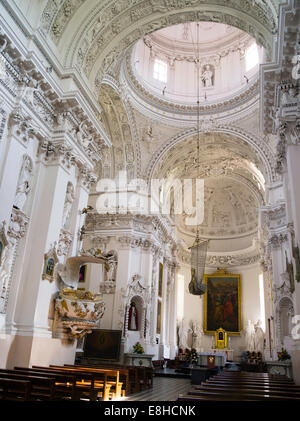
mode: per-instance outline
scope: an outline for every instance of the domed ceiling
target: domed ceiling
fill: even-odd
[[[263,200],[264,187],[265,181],[262,171],[262,165],[255,153],[245,142],[231,135],[220,133],[202,133],[191,137],[174,145],[160,160],[153,174],[153,178],[164,178],[170,181],[174,180],[193,179],[197,178],[204,179],[204,218],[199,231],[201,237],[216,240],[248,238],[246,246],[250,245],[258,227],[258,209]],[[184,212],[176,216],[176,224],[179,235],[189,243],[194,239],[197,227],[187,223],[189,215]],[[195,192],[191,191],[187,193],[190,197],[191,203],[195,204]],[[199,157],[196,149],[199,143]]]
[[[241,93],[248,89],[257,80],[258,72],[258,63],[262,61],[263,49],[257,46],[254,39],[246,33],[238,29],[228,25],[212,22],[190,22],[183,24],[172,26],[152,33],[136,43],[132,53],[132,74],[143,87],[159,97],[163,97],[167,101],[179,104],[196,104],[198,95],[198,86],[200,93],[200,102],[207,104],[217,102]],[[256,61],[252,67],[248,69],[247,58],[247,51],[252,44],[257,54]],[[155,66],[161,66],[162,75],[157,75]],[[199,62],[198,69],[195,62]]]

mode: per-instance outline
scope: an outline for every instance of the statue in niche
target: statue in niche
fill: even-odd
[[[138,330],[138,312],[136,307],[135,302],[132,302],[129,310],[128,325],[128,330]]]
[[[263,354],[264,348],[264,343],[265,335],[263,330],[261,326],[261,322],[259,319],[256,324],[254,326],[255,335],[254,338],[254,350]]]
[[[30,158],[26,156],[24,158],[21,170],[15,198],[13,206],[18,209],[22,211],[24,210],[27,199],[28,196],[31,190],[31,180],[32,166]]]
[[[213,86],[213,72],[210,67],[210,65],[206,65],[204,68],[203,72],[201,76],[202,84],[203,82],[203,87],[207,88]]]
[[[74,201],[74,189],[72,184],[70,183],[68,183],[67,188],[66,195],[63,212],[63,217],[62,224],[64,229],[68,229],[70,224],[70,219],[73,201]]]

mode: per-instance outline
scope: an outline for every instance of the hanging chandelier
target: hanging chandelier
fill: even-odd
[[[206,290],[206,286],[203,282],[205,268],[205,264],[209,240],[200,240],[199,233],[199,225],[198,223],[196,236],[194,244],[190,247],[191,251],[191,280],[189,284],[189,292],[193,295],[203,295]],[[197,23],[197,53],[195,62],[196,66],[197,88],[197,153],[198,175],[198,179],[200,175],[200,134],[201,130],[200,117],[200,68],[199,45],[199,23]],[[197,200],[196,205],[197,207]]]

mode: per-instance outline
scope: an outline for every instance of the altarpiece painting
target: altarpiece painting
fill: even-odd
[[[239,335],[242,328],[241,288],[241,276],[236,274],[229,273],[225,270],[220,270],[212,274],[204,276],[204,282],[207,287],[206,293],[204,295],[204,325],[203,329],[205,334],[213,334],[220,328],[224,329],[228,335]]]

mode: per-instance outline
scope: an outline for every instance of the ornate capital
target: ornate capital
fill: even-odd
[[[73,165],[75,165],[76,161],[75,155],[74,155],[71,147],[63,143],[56,143],[49,140],[45,140],[40,143],[39,150],[40,155],[44,163],[49,165],[54,164],[62,164],[65,168],[69,169]]]

